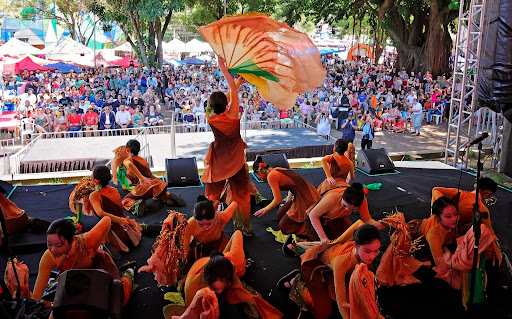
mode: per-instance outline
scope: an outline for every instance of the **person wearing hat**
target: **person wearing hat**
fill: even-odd
[[[68,130],[74,132],[81,131],[82,127],[82,119],[81,115],[77,114],[77,112],[75,108],[71,108],[70,110],[70,114],[67,118]],[[71,137],[78,137],[78,133],[73,133],[72,132]]]
[[[85,131],[98,130],[99,115],[95,112],[94,113],[94,109],[95,109],[93,105],[89,105],[87,109],[87,113],[83,115],[83,119]],[[97,132],[94,132],[94,136],[97,136]],[[90,136],[90,134],[86,132],[86,136]]]

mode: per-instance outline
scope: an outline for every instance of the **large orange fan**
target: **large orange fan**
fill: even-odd
[[[291,109],[295,103],[297,94],[312,90],[321,85],[325,77],[326,72],[321,63],[319,51],[306,34],[290,28],[284,23],[278,22],[263,14],[256,13],[227,17],[199,29],[205,40],[209,43],[216,54],[226,60],[226,66],[231,74],[238,74],[257,87],[259,92],[266,100],[275,104],[279,109]]]

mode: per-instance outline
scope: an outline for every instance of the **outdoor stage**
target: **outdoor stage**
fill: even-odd
[[[113,150],[117,147],[126,143],[134,135],[86,137],[38,139],[21,162],[21,173],[47,172],[58,165],[66,167],[67,171],[72,164],[77,169],[88,169],[97,163],[105,163],[114,157]],[[333,144],[322,138],[315,133],[305,128],[291,128],[287,129],[274,129],[246,130],[246,142],[249,147],[247,154],[248,161],[253,161],[257,154],[263,154],[275,152],[286,153],[288,158],[301,158],[320,157],[332,153]],[[212,131],[204,132],[176,133],[176,158],[187,158],[196,157],[198,162],[203,162],[209,146],[214,139]],[[147,138],[154,168],[164,169],[165,165],[165,158],[171,158],[171,147],[172,143],[170,134],[148,134]]]
[[[404,287],[378,288],[378,299],[384,315],[390,318],[508,318],[512,316],[512,284],[506,258],[500,268],[493,268],[488,273],[487,302],[466,313],[462,307],[460,293],[450,288],[445,282],[433,278],[434,271],[424,268],[415,273],[422,283]],[[395,162],[399,173],[379,176],[369,176],[357,171],[355,180],[363,184],[382,182],[382,190],[370,192],[367,197],[371,214],[377,220],[382,218],[384,212],[391,212],[395,207],[406,215],[406,220],[429,217],[430,210],[431,189],[436,186],[458,187],[460,172],[440,162]],[[281,246],[265,228],[279,229],[274,210],[261,218],[252,217],[255,238],[245,240],[244,245],[248,262],[246,275],[242,279],[259,291],[263,297],[285,314],[285,318],[297,318],[300,310],[288,297],[288,292],[275,288],[278,279],[293,269],[300,267],[300,259],[283,256]],[[75,185],[50,185],[46,186],[18,186],[10,198],[31,216],[42,218],[49,221],[70,215],[67,198]],[[173,288],[158,287],[151,274],[141,273],[136,276],[136,283],[140,285],[125,309],[123,318],[162,318],[162,306],[167,304],[162,295]],[[489,207],[494,228],[505,256],[512,257],[511,209],[512,205],[512,192],[500,188],[497,193],[498,200],[495,205]],[[44,234],[23,233],[11,236],[17,256],[28,265],[30,272],[30,286],[32,289],[37,275],[39,260],[45,248],[45,238]],[[139,267],[145,265],[155,238],[143,236],[139,246],[129,253],[123,254],[123,260],[136,260]],[[152,210],[142,218],[135,217],[138,221],[150,224],[162,221],[166,217],[168,206],[149,200],[148,207]],[[204,187],[187,187],[170,190],[186,199],[188,207],[179,210],[190,217],[196,196],[203,193]],[[295,170],[316,186],[324,179],[323,171],[319,168]],[[461,185],[463,190],[472,190],[474,176],[463,173]],[[271,191],[267,183],[254,183],[264,196],[271,197]],[[90,229],[97,221],[97,217],[83,217],[84,230]],[[389,231],[384,229],[382,251],[389,243]],[[2,251],[0,266],[3,274],[7,255]],[[225,230],[229,238],[232,231],[232,224],[228,223]],[[312,318],[307,314],[302,314],[302,318]],[[352,219],[357,219],[359,215],[353,214]],[[120,190],[122,197],[127,192]]]

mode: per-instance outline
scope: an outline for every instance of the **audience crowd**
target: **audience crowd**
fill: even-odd
[[[102,132],[116,128],[135,133],[143,128],[162,125],[164,121],[162,114],[163,109],[173,111],[177,122],[182,122],[187,131],[194,131],[198,128],[206,128],[207,97],[215,90],[226,92],[229,86],[216,65],[170,67],[165,70],[128,68],[105,68],[89,69],[80,74],[45,71],[25,72],[4,76],[0,88],[17,92],[10,97],[6,93],[2,104],[13,103],[20,119],[25,118],[31,123],[34,133],[55,133],[68,131],[70,136],[77,136],[80,130],[86,136],[96,136]],[[332,128],[342,131],[343,138],[353,142],[356,131],[362,131],[362,148],[371,148],[375,131],[384,130],[401,133],[411,130],[415,134],[420,135],[420,128],[425,114],[427,124],[447,118],[452,86],[445,76],[434,77],[429,73],[414,72],[408,73],[405,69],[397,70],[394,66],[394,55],[385,55],[384,64],[374,65],[364,58],[358,61],[346,62],[335,56],[321,57],[328,73],[321,87],[298,96],[294,107],[289,110],[280,110],[260,97],[255,87],[248,83],[240,87],[240,115],[245,114],[249,129],[292,127],[299,122],[315,126],[319,135],[329,136]]]

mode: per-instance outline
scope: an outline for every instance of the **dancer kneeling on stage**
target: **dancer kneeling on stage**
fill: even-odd
[[[274,197],[271,203],[265,207],[257,211],[254,215],[260,218],[271,210],[279,206],[282,201],[281,191],[288,191],[288,195],[286,203],[278,209],[277,214],[281,231],[286,234],[306,235],[304,223],[305,213],[308,208],[320,199],[319,193],[307,180],[291,170],[282,168],[275,168],[271,167],[258,156],[254,162],[253,167],[253,171],[257,177],[268,182],[271,188]]]
[[[95,183],[99,188],[88,196],[94,210],[94,214],[100,218],[107,216],[112,220],[112,225],[107,237],[108,241],[116,251],[129,251],[129,247],[134,247],[138,245],[141,237],[141,226],[133,219],[124,215],[124,209],[121,201],[121,197],[117,189],[108,185],[111,179],[110,170],[105,166],[97,166],[93,172],[93,178]]]
[[[36,300],[41,300],[48,283],[53,268],[57,268],[60,273],[72,269],[101,269],[107,272],[114,278],[122,281],[124,290],[124,296],[123,303],[125,306],[132,292],[133,282],[134,270],[130,268],[125,271],[120,278],[117,268],[109,254],[99,248],[109,231],[112,222],[109,217],[103,217],[90,231],[80,235],[75,235],[76,229],[75,224],[69,219],[60,219],[53,222],[47,230],[47,249],[40,260],[38,276],[35,285],[32,298]]]
[[[133,175],[138,179],[138,183],[130,193],[123,198],[122,203],[125,209],[140,217],[144,216],[145,206],[145,200],[153,197],[155,200],[159,200],[167,203],[168,205],[182,207],[186,206],[186,202],[178,196],[168,192],[166,182],[157,177],[153,176],[151,172],[150,167],[147,161],[138,155],[140,148],[140,143],[136,140],[132,139],[127,142],[126,147],[126,152],[130,155],[123,163],[127,169],[129,175]]]
[[[439,260],[443,255],[443,249],[448,247],[453,248],[456,244],[456,239],[461,235],[459,235],[457,226],[459,218],[459,212],[451,199],[445,196],[441,196],[432,205],[432,216],[423,220],[413,220],[408,223],[411,235],[415,238],[423,236],[428,244],[434,264],[438,266]],[[419,256],[420,259],[426,259],[422,256]]]
[[[375,221],[371,216],[368,209],[368,203],[363,190],[363,186],[359,183],[353,183],[349,188],[338,188],[330,190],[322,197],[318,203],[306,211],[305,224],[305,228],[310,241],[315,241],[319,240],[324,243],[337,238],[352,224],[349,217],[354,210],[358,210],[360,216],[364,223],[375,225],[379,229],[383,229],[386,227],[383,223]]]
[[[209,256],[214,251],[223,251],[228,241],[228,239],[223,231],[226,224],[230,221],[234,211],[237,209],[238,205],[236,202],[232,202],[223,212],[216,212],[214,204],[204,196],[200,195],[194,209],[194,216],[189,218],[184,237],[184,246],[187,253],[187,260],[184,271],[186,273],[194,263],[198,259]]]
[[[342,139],[338,139],[335,143],[334,150],[333,148],[334,154],[323,157],[322,162],[322,166],[326,176],[326,178],[318,187],[318,192],[321,194],[333,188],[348,187],[348,181],[355,179],[354,167],[354,163],[344,155],[347,150],[349,141]]]
[[[187,307],[193,307],[198,304],[194,299],[199,297],[198,293],[206,288],[214,292],[218,301],[218,307],[221,318],[247,318],[246,311],[250,311],[251,315],[260,314],[255,316],[265,319],[281,318],[283,315],[276,309],[266,301],[256,294],[253,294],[243,287],[239,277],[245,273],[245,255],[243,249],[243,237],[241,231],[235,231],[223,254],[219,252],[213,252],[210,257],[203,258],[196,261],[190,270],[185,281],[184,293]],[[201,308],[195,316],[191,313],[199,309],[187,309],[188,313],[184,314],[183,318],[200,318]]]
[[[379,231],[375,226],[362,223],[358,221],[333,243],[328,245],[320,244],[310,248],[301,256],[301,275],[298,275],[298,270],[287,275],[280,280],[279,286],[291,287],[290,298],[299,304],[304,306],[317,318],[321,319],[334,317],[332,304],[334,300],[343,318],[348,319],[352,316],[360,318],[381,318],[375,298],[374,274],[371,270],[373,262],[379,252],[381,241]],[[334,297],[329,293],[334,291]]]

